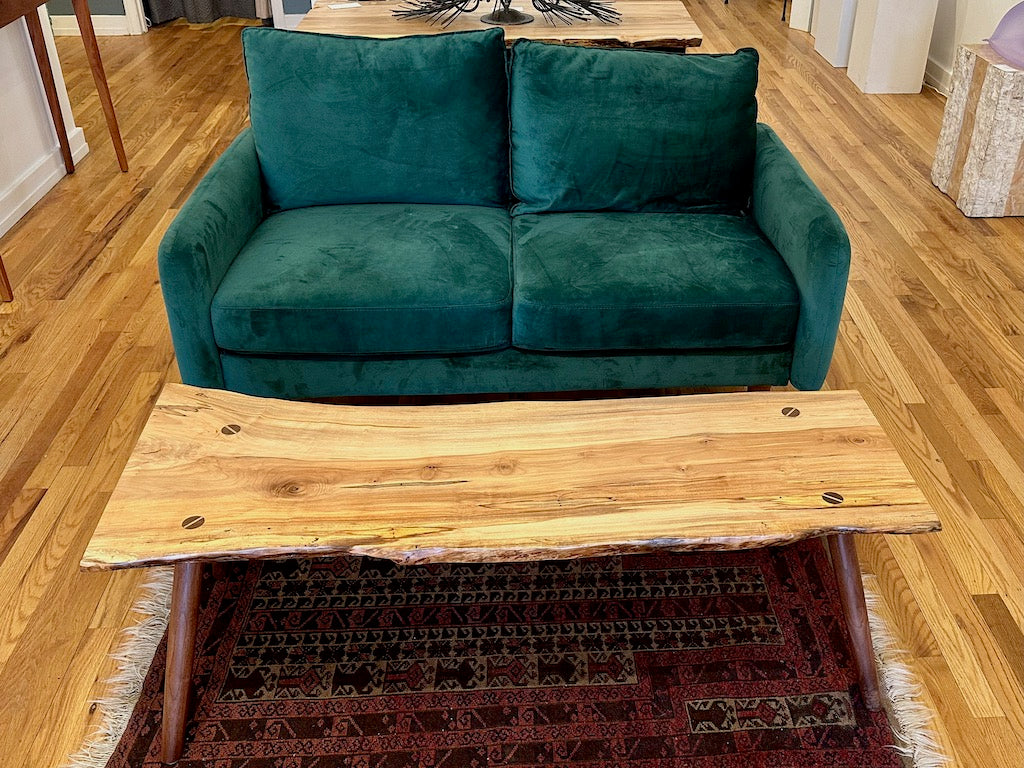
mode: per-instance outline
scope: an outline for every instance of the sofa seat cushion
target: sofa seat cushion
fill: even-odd
[[[781,257],[748,218],[711,214],[590,213],[520,215],[513,219],[514,284],[513,345],[520,349],[538,351],[663,350],[772,347],[792,344],[800,305],[796,283]]]
[[[376,205],[327,206],[292,210],[270,216],[257,229],[230,266],[213,299],[211,313],[215,340],[221,349],[247,353],[349,355],[449,354],[501,349],[510,345],[510,225],[507,211],[490,207],[380,204]]]

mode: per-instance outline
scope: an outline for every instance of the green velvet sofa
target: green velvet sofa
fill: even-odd
[[[831,360],[848,276],[850,246],[840,219],[771,129],[756,122],[757,52],[747,49],[724,55],[682,55],[519,42],[507,55],[501,29],[381,41],[251,28],[242,33],[252,120],[198,185],[167,232],[158,251],[161,281],[182,380],[189,384],[285,398],[420,394],[498,393],[712,386],[793,385],[804,390],[820,388]]]

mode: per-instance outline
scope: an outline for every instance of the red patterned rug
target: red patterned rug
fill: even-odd
[[[180,768],[470,768],[568,765],[607,768],[902,767],[885,713],[868,713],[860,699],[833,575],[818,540],[790,546],[741,552],[645,555],[542,563],[402,566],[379,560],[342,558],[256,562],[228,567],[226,577],[205,576],[192,719]],[[108,768],[159,768],[163,647],[161,643],[128,725]]]

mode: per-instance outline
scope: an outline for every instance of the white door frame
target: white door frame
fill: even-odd
[[[283,5],[283,0],[270,0],[271,4],[273,19],[275,28],[284,29],[295,29],[301,20],[305,17],[306,13],[294,14],[286,14]]]
[[[123,0],[129,35],[137,35],[145,33],[148,29],[142,0]]]

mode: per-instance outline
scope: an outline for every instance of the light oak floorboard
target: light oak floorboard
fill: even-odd
[[[811,38],[779,22],[780,1],[691,0],[686,5],[705,35],[704,51],[721,52],[752,45],[761,51],[760,118],[773,125],[842,216],[854,246],[850,293],[827,388],[857,388],[869,402],[947,527],[942,533],[917,539],[866,537],[860,543],[863,568],[877,575],[882,612],[926,685],[926,698],[938,711],[938,731],[958,767],[1024,764],[1024,470],[1021,450],[1024,445],[1024,219],[967,220],[930,182],[930,167],[944,104],[938,95],[865,96],[814,52]],[[156,275],[155,254],[160,237],[189,191],[245,123],[247,97],[236,21],[208,25],[170,24],[139,37],[101,38],[100,43],[129,158],[131,172],[119,174],[81,45],[71,37],[57,40],[76,117],[93,151],[0,242],[17,300],[0,306],[0,689],[0,748],[5,768],[56,767],[98,720],[89,700],[102,694],[111,666],[106,656],[128,622],[141,578],[136,573],[81,574],[76,565],[162,382],[177,379]]]

